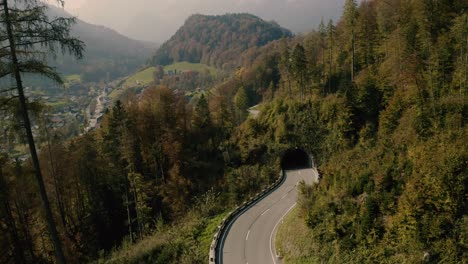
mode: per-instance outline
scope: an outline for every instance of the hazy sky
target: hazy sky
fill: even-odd
[[[345,0],[65,0],[65,9],[87,22],[106,26],[133,38],[157,42],[162,42],[168,39],[184,22],[188,16],[194,13],[216,15],[228,13],[248,12],[257,15],[266,20],[274,20],[281,25],[295,32],[303,32],[316,28],[322,17],[327,21],[331,18],[335,20],[339,18]]]

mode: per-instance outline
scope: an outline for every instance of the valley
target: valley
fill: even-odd
[[[0,6],[0,196],[0,264],[59,263],[239,263],[466,263],[468,161],[467,120],[468,19],[465,1],[340,0],[339,19],[325,17],[314,9],[302,10],[310,16],[323,16],[310,32],[296,33],[275,22],[238,10],[224,1],[217,1],[210,13],[183,13],[194,8],[188,1],[183,9],[154,10],[140,2],[128,2],[124,11],[117,0],[115,6],[88,11],[102,14],[104,20],[125,19],[109,15],[119,11],[131,13],[144,7],[147,17],[163,11],[176,17],[185,14],[186,20],[170,38],[160,44],[131,39],[110,28],[75,19],[61,7],[49,6],[42,1],[4,0]],[[313,3],[281,0],[270,2],[273,11],[286,6],[296,10]],[[162,18],[146,29],[149,37],[165,26]],[[91,8],[102,7],[103,2],[90,1],[82,4]],[[289,23],[295,24],[298,17],[291,17]]]

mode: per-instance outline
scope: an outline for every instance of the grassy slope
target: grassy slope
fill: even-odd
[[[122,86],[125,88],[134,87],[134,86],[150,84],[153,80],[153,74],[155,70],[155,67],[149,67],[142,70],[140,71],[131,76],[124,82]]]
[[[208,65],[199,63],[182,62],[178,62],[164,67],[164,71],[167,73],[169,71],[174,71],[174,70],[186,72],[184,71],[195,71],[202,72],[206,71],[206,70],[210,72],[210,74],[215,75],[217,74],[217,69]]]
[[[137,72],[129,77],[118,87],[112,91],[109,95],[112,101],[118,100],[127,90],[131,89],[135,89],[142,86],[150,84],[153,80],[153,75],[155,68],[156,67],[149,67]]]
[[[66,101],[62,100],[60,101],[47,103],[47,105],[51,106],[52,107],[56,110],[64,110],[62,109],[69,105],[68,104]]]
[[[74,75],[68,75],[65,77],[65,81],[70,82],[75,82],[73,81],[77,82],[81,81],[81,79],[80,75],[76,74],[72,74]]]
[[[320,263],[320,261],[307,254],[313,251],[311,249],[311,243],[308,243],[310,239],[312,231],[306,225],[304,220],[299,214],[300,210],[296,208],[287,215],[282,223],[278,228],[278,231],[276,237],[275,244],[278,254],[282,256],[286,256],[283,260],[283,262],[290,264]]]
[[[209,248],[211,244],[213,236],[218,226],[229,211],[224,212],[208,218],[202,216],[198,213],[189,213],[184,220],[177,224],[170,226],[161,225],[154,233],[133,245],[124,243],[121,248],[115,251],[105,259],[101,258],[97,263],[194,263],[204,263],[208,258]]]
[[[118,99],[129,89],[135,89],[142,86],[150,84],[153,80],[153,74],[155,70],[155,67],[148,67],[132,75],[126,79],[121,86],[113,90],[109,96],[114,101]],[[195,71],[199,72],[203,72],[208,71],[211,75],[216,75],[218,72],[216,68],[204,64],[198,63],[178,62],[164,67],[165,72],[177,70],[177,72]]]

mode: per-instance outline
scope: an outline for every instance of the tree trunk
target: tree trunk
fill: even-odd
[[[52,154],[50,135],[47,127],[44,123],[44,127],[46,135],[48,152],[50,165],[51,173],[53,178],[55,190],[55,199],[56,199],[59,212],[61,221],[64,228],[67,229],[67,225],[66,220],[64,204],[62,197],[62,193],[57,176],[57,167],[55,164],[54,160],[55,160]]]
[[[4,215],[6,219],[6,223],[11,239],[13,243],[15,263],[26,263],[23,249],[19,238],[18,231],[15,221],[13,217],[9,200],[9,194],[7,190],[3,198],[4,200],[0,206],[0,212]],[[0,166],[0,189],[7,188],[6,184],[3,180],[2,168]]]
[[[35,263],[36,257],[34,253],[32,236],[30,230],[31,229],[28,223],[27,211],[23,197],[15,197],[14,203],[15,209],[18,215],[19,228],[23,235],[24,240],[26,244],[26,247],[29,253],[31,260],[32,263]],[[16,196],[18,196],[17,194],[16,192]]]
[[[322,95],[325,96],[326,82],[325,83],[326,69],[326,61],[325,56],[326,58],[326,52],[325,39],[323,39],[322,42],[322,67],[323,65],[322,72],[322,85],[321,85],[323,88]]]
[[[137,192],[135,184],[135,179],[133,179],[133,193],[134,197],[135,211],[137,223],[140,240],[143,236],[143,233],[142,235],[143,229],[141,221],[140,214],[138,206],[138,199]]]
[[[127,214],[128,228],[130,238],[130,242],[133,243],[133,237],[132,224],[130,210],[128,195],[128,191],[126,187],[125,193],[125,197],[126,207]]]
[[[467,67],[468,61],[468,53],[466,49],[467,46],[468,48],[468,36],[465,37],[466,42],[466,46],[465,44],[464,48],[462,44],[462,52],[461,59],[462,57],[463,80],[463,84],[460,84],[460,97],[463,101],[464,96],[463,93],[464,88],[467,83],[467,77],[468,65]],[[460,79],[462,79],[461,77]],[[465,21],[466,23],[466,20]]]
[[[5,20],[4,20],[7,32],[11,55],[13,71],[16,82],[20,105],[20,109],[22,115],[28,143],[35,172],[36,180],[37,180],[40,194],[43,204],[48,228],[54,246],[54,250],[57,263],[65,263],[65,259],[57,230],[55,224],[46,191],[41,171],[30,122],[27,110],[26,98],[25,97],[23,87],[16,50],[14,37],[12,29],[12,24],[9,13],[8,0],[3,0]]]
[[[332,81],[332,73],[333,61],[332,63],[333,55],[333,36],[331,32],[330,37],[330,50],[329,73],[329,82],[328,93],[332,92],[331,91]]]
[[[355,68],[355,38],[354,27],[352,30],[352,57],[351,74],[351,81],[354,82]]]

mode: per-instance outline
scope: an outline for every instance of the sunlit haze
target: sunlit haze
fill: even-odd
[[[117,0],[65,0],[65,9],[85,21],[109,27],[132,38],[157,42],[162,42],[170,37],[183,23],[188,16],[195,13],[214,15],[229,13],[246,12],[251,13],[269,21],[274,20],[284,27],[296,32],[304,32],[316,28],[322,17],[326,20],[339,18],[345,0],[221,0],[135,0],[131,1]]]

